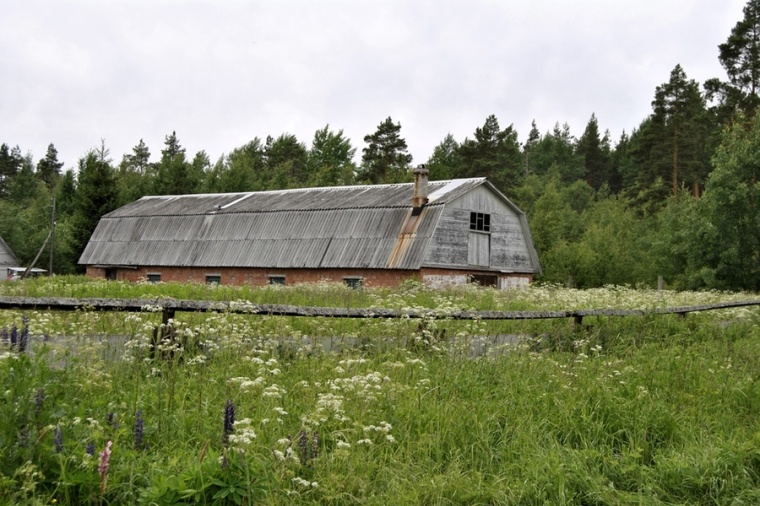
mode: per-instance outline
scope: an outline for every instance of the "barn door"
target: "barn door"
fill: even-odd
[[[468,257],[468,262],[470,265],[483,266],[487,267],[490,266],[490,234],[475,232],[469,232]]]

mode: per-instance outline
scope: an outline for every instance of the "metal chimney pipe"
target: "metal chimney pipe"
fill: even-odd
[[[414,193],[412,199],[412,204],[413,208],[420,208],[428,202],[428,176],[429,172],[425,165],[421,164],[416,167],[413,171],[415,179],[414,180]]]

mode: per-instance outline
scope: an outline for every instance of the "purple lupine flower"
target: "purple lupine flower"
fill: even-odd
[[[18,343],[18,348],[20,352],[25,353],[28,342],[29,329],[28,326],[28,317],[24,316],[22,318],[22,328]]]
[[[299,433],[298,440],[298,444],[300,455],[301,464],[305,464],[308,458],[309,454],[308,446],[309,442],[308,435],[305,429],[302,429]]]
[[[35,418],[39,418],[41,414],[45,398],[45,392],[44,388],[40,388],[36,390],[35,399],[35,411],[34,409]]]
[[[106,446],[104,450],[100,452],[98,462],[98,470],[101,482],[101,493],[105,494],[107,483],[108,474],[110,463],[111,449],[112,445],[112,441],[108,439]]]
[[[60,454],[63,450],[63,433],[60,425],[56,427],[54,438],[55,452]]]
[[[17,341],[17,336],[18,330],[15,324],[16,323],[14,323],[11,328],[10,337],[10,344],[11,348],[15,348]]]
[[[25,425],[23,426],[22,426],[19,432],[19,446],[22,447],[27,447],[29,444],[29,431],[28,427]]]
[[[229,443],[229,437],[234,431],[235,413],[235,409],[233,401],[229,398],[226,402],[224,414],[224,424],[223,443],[226,447]]]
[[[7,327],[3,327],[0,331],[0,340],[4,345],[8,345],[9,343],[9,336]]]
[[[316,432],[312,432],[310,443],[310,450],[309,459],[315,459],[318,457],[319,441],[319,436]]]
[[[139,450],[143,448],[143,438],[144,434],[143,432],[144,422],[142,416],[142,410],[138,409],[136,415],[134,430],[134,438],[135,448]]]
[[[85,449],[85,452],[87,455],[94,456],[95,452],[95,446],[94,442],[89,442],[91,443],[88,443]]]
[[[114,414],[113,412],[109,412],[106,417],[107,424],[111,427],[114,428]]]

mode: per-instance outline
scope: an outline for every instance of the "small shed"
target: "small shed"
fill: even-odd
[[[525,214],[484,177],[428,182],[426,169],[416,169],[414,183],[313,188],[255,192],[144,197],[102,217],[79,261],[91,276],[112,279],[162,281],[192,281],[229,284],[289,284],[327,280],[344,282],[350,285],[394,286],[406,279],[416,279],[434,287],[472,282],[503,288],[525,285],[541,270]]]
[[[8,268],[16,267],[19,266],[19,262],[17,258],[11,249],[4,240],[0,236],[0,279],[8,278]]]

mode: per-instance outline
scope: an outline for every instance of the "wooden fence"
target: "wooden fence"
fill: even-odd
[[[254,314],[278,316],[347,318],[447,318],[463,320],[519,320],[572,318],[576,324],[581,324],[584,317],[599,316],[634,316],[676,314],[685,318],[687,313],[760,305],[760,300],[753,300],[718,303],[706,305],[647,309],[588,309],[533,311],[458,311],[443,313],[432,310],[416,311],[376,308],[352,308],[310,307],[240,302],[210,301],[168,299],[130,299],[30,297],[20,297],[0,296],[0,309],[73,311],[84,310],[139,312],[161,312],[165,323],[178,312],[226,312],[238,314]]]

